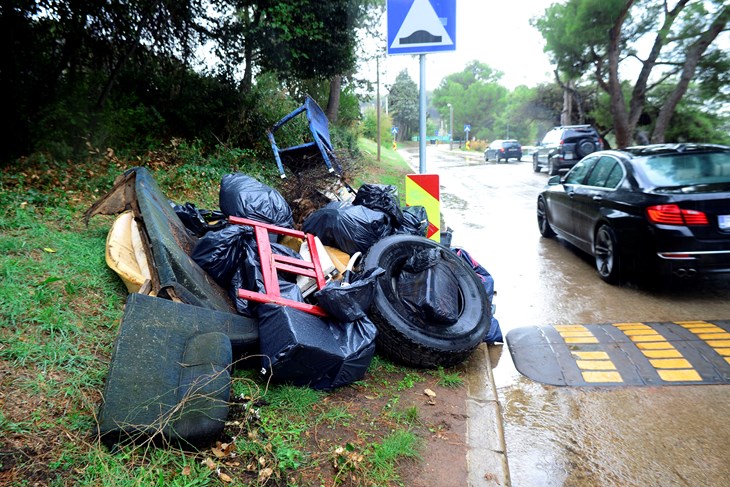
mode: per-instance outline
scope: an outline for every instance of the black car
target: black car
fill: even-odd
[[[537,200],[537,217],[540,233],[545,237],[558,235],[594,257],[597,269],[603,280],[615,284],[627,270],[649,271],[651,276],[662,275],[692,276],[699,273],[730,273],[730,147],[699,144],[662,144],[596,152],[582,159],[562,179],[558,176],[551,177]]]
[[[569,169],[585,156],[596,151],[603,149],[603,143],[596,129],[589,125],[569,125],[555,127],[548,132],[538,144],[533,155],[533,170],[539,173],[544,166],[550,175],[557,175],[561,169]]]
[[[522,155],[522,148],[520,144],[517,140],[494,140],[485,151],[485,161],[489,161],[493,159],[498,163],[502,160],[509,163],[509,159],[513,158],[520,162]]]

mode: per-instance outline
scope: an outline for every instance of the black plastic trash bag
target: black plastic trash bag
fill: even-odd
[[[298,386],[307,386],[321,390],[331,390],[362,379],[374,355],[377,330],[374,324],[366,317],[352,322],[340,323],[318,317],[291,307],[268,304],[261,304],[256,309],[259,320],[260,353],[264,356],[262,366],[272,372],[272,378],[278,382],[286,382]]]
[[[238,297],[238,288],[261,293],[266,293],[263,278],[257,243],[254,235],[247,235],[240,241],[245,250],[238,262],[237,267],[231,279],[229,289],[229,295],[234,303],[238,313],[249,317],[255,316],[254,308],[260,303]],[[284,245],[270,242],[272,253],[287,256],[301,260],[301,254]],[[295,282],[298,275],[280,271],[278,273],[280,288],[283,292],[282,282]],[[289,297],[291,299],[302,301],[300,292],[299,298]],[[298,286],[293,286],[298,290]]]
[[[184,225],[195,236],[200,237],[210,231],[214,231],[222,229],[227,224],[225,216],[221,212],[202,209],[198,209],[193,203],[187,202],[183,205],[178,205],[172,202],[173,209]]]
[[[292,211],[285,199],[278,191],[245,174],[240,173],[224,174],[221,183],[219,198],[219,205],[222,212],[227,216],[234,216],[241,217],[286,228],[294,228]]]
[[[485,337],[484,341],[488,343],[504,342],[500,326],[498,321],[494,316],[494,305],[492,305],[494,293],[494,279],[486,269],[482,266],[466,251],[462,248],[454,247],[451,250],[467,262],[473,269],[482,282],[492,307],[492,317],[490,327]]]
[[[388,216],[382,212],[373,210],[360,205],[342,205],[337,201],[313,212],[304,220],[302,230],[306,233],[310,233],[318,236],[324,245],[331,246],[351,255],[357,252],[365,253],[377,241],[393,233],[393,229]]]
[[[405,207],[402,212],[403,218],[402,224],[398,227],[396,227],[394,233],[399,234],[407,234],[421,236],[427,236],[429,222],[426,210],[423,206],[416,205]]]
[[[358,190],[356,195],[352,203],[354,205],[361,205],[373,210],[382,212],[389,216],[392,226],[397,227],[401,225],[403,221],[403,215],[399,204],[399,200],[396,187],[392,185],[372,184],[363,184]]]
[[[330,281],[325,287],[314,294],[318,305],[322,307],[333,320],[345,323],[365,318],[375,294],[375,283],[378,277],[385,272],[382,268],[369,269],[357,276],[351,282]]]
[[[230,286],[231,280],[247,250],[246,240],[253,238],[253,231],[251,227],[239,225],[228,225],[220,230],[209,232],[199,239],[190,257],[202,268],[221,286],[226,289]]]
[[[458,319],[459,313],[458,301],[459,297],[459,287],[458,280],[450,264],[441,257],[442,250],[438,248],[429,248],[414,253],[406,262],[397,280],[397,289],[401,300],[414,315],[424,321],[451,324],[455,323]]]

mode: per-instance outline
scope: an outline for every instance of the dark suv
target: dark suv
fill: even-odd
[[[540,172],[542,168],[547,167],[549,175],[556,175],[562,169],[570,169],[581,159],[587,155],[603,148],[603,144],[595,128],[589,125],[570,125],[555,127],[546,134],[538,145],[533,155],[533,168],[535,172]]]

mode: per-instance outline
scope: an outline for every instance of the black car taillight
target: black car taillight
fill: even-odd
[[[703,212],[694,210],[682,209],[677,204],[669,204],[665,205],[658,205],[646,208],[647,215],[650,221],[657,224],[694,226],[701,225],[708,225],[709,223],[706,214]]]

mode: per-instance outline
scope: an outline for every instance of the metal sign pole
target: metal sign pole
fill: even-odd
[[[419,54],[420,68],[420,82],[419,105],[419,171],[422,175],[426,173],[426,89],[425,58],[425,54]]]

